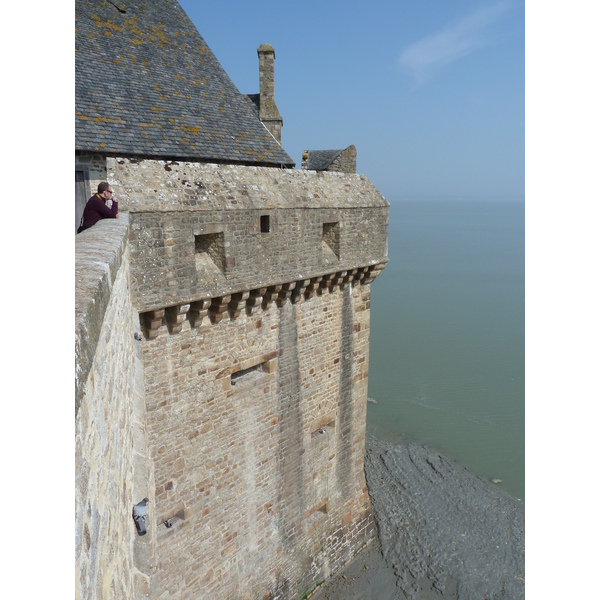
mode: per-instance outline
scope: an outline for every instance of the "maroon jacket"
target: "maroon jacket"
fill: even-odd
[[[88,200],[88,201],[84,210],[81,224],[77,231],[79,233],[93,226],[100,220],[104,218],[116,218],[118,213],[118,202],[113,199],[112,208],[109,209],[102,198],[97,193]]]

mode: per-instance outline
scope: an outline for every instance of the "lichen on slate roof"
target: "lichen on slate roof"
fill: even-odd
[[[184,11],[175,0],[76,0],[76,151],[97,151],[112,154],[246,164],[293,167],[294,162],[260,122],[247,98],[239,92]]]

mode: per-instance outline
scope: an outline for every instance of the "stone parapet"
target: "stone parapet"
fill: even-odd
[[[150,598],[150,586],[156,542],[153,528],[144,537],[138,536],[132,516],[132,506],[145,497],[150,497],[149,514],[154,514],[154,477],[148,458],[142,353],[138,316],[130,301],[129,284],[128,215],[123,215],[119,219],[103,220],[76,237],[76,326],[75,505],[75,555],[77,574],[76,600],[98,600],[110,597],[142,600]]]
[[[123,259],[127,244],[129,224],[129,216],[125,214],[115,219],[105,219],[75,237],[75,411],[77,415],[84,392],[85,385],[92,363],[112,289]]]
[[[249,167],[237,167],[143,160],[109,159],[109,175],[120,199],[120,206],[131,214],[132,298],[135,306],[141,312],[293,282],[387,262],[387,235],[389,204],[366,178],[357,174],[308,172]]]
[[[335,209],[389,207],[389,203],[365,175],[353,173],[329,172],[196,163],[190,162],[119,158],[107,157],[108,176],[117,194],[120,211],[134,212],[225,211],[237,210],[306,208],[315,209],[330,208]]]

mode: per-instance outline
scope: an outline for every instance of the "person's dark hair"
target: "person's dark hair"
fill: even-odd
[[[110,185],[106,182],[100,182],[98,186],[98,193],[101,194],[109,189]]]

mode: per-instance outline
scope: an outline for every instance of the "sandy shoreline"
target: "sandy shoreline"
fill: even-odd
[[[365,460],[365,469],[373,513],[377,526],[378,538],[311,596],[311,600],[356,600],[360,599],[387,600],[430,600],[443,598],[447,600],[493,600],[500,599],[521,600],[524,596],[524,504],[435,451],[417,444],[394,446],[368,436]]]

